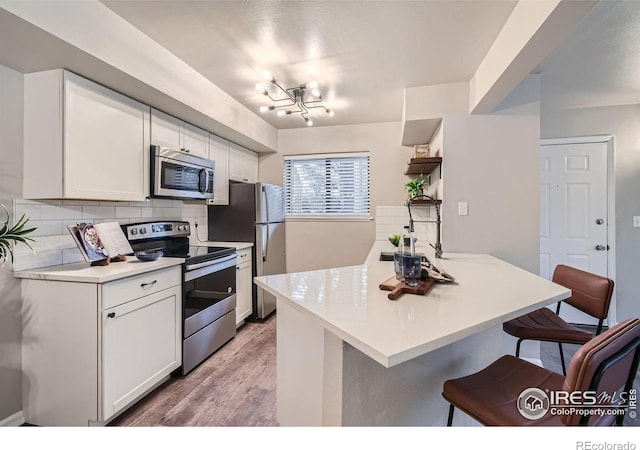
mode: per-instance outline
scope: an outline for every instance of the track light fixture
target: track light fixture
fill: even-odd
[[[260,113],[264,113],[268,111],[276,110],[277,115],[281,117],[295,113],[299,113],[302,117],[308,126],[313,126],[313,121],[308,116],[310,110],[316,108],[322,108],[328,116],[333,117],[334,112],[322,104],[323,100],[318,83],[314,81],[287,88],[281,86],[269,71],[263,71],[264,79],[274,85],[284,96],[283,98],[274,98],[263,84],[256,84],[256,90],[278,104],[274,105],[264,105],[259,108]],[[312,99],[308,99],[307,92],[309,91]]]

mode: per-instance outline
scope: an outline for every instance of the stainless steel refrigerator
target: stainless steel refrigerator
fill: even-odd
[[[253,276],[270,275],[284,273],[286,268],[284,192],[282,186],[264,183],[248,183],[230,182],[229,191],[229,205],[208,205],[208,237],[209,241],[238,242],[253,242]],[[249,319],[262,320],[275,310],[276,300],[273,295],[258,287],[253,283],[253,314]]]

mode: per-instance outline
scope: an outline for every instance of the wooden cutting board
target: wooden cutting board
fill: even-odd
[[[387,291],[392,291],[386,296],[391,300],[395,300],[403,294],[408,293],[412,294],[423,295],[427,293],[435,283],[435,280],[431,279],[425,280],[421,280],[417,286],[413,287],[407,285],[403,282],[398,281],[395,276],[379,284],[379,289]]]

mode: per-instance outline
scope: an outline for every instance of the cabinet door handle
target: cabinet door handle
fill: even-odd
[[[157,280],[153,280],[152,282],[147,283],[143,283],[139,286],[141,286],[141,288],[145,288],[149,286],[153,286],[156,282],[157,284]]]
[[[114,313],[116,312],[110,312],[112,313],[108,313],[107,317],[110,318],[114,318],[116,314]]]
[[[240,270],[240,267],[238,266],[236,266],[236,270]]]

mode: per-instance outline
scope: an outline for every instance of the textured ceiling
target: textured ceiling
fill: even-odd
[[[541,73],[542,85],[542,110],[564,109],[635,104],[640,103],[640,1],[601,1],[559,46],[541,63],[536,72]]]
[[[104,4],[179,57],[232,96],[255,112],[269,100],[255,90],[255,84],[263,81],[261,73],[267,69],[286,87],[314,80],[318,82],[327,106],[336,112],[331,118],[319,109],[311,115],[316,125],[332,125],[402,120],[403,88],[469,80],[493,42],[515,5],[516,1],[441,1],[111,1],[103,0]],[[273,111],[261,115],[277,129],[306,126],[300,116],[277,117]]]

